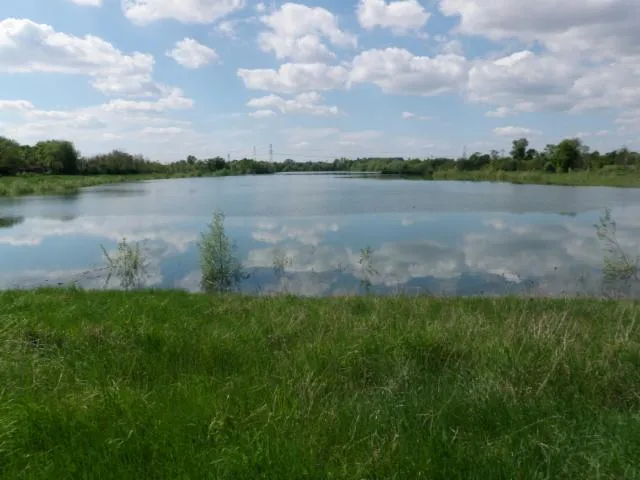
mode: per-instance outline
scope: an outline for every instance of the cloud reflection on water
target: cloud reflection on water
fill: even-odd
[[[366,219],[356,216],[275,219],[271,218],[229,218],[228,232],[241,246],[239,253],[253,277],[243,286],[244,291],[270,293],[281,291],[304,295],[350,294],[358,291],[362,280],[369,280],[376,292],[404,291],[411,292],[424,291],[466,294],[529,291],[539,294],[575,293],[586,290],[592,293],[599,287],[598,273],[604,258],[593,227],[594,215],[572,217],[548,215],[535,217],[501,214],[467,217],[457,215],[395,214]],[[100,280],[85,273],[103,265],[99,245],[104,242],[112,247],[124,236],[129,242],[145,241],[150,251],[150,267],[146,286],[198,290],[200,278],[196,242],[207,221],[199,218],[154,215],[150,216],[92,216],[62,219],[31,217],[0,230],[0,257],[8,259],[0,273],[0,287],[44,285],[79,278],[79,284],[87,288],[102,288]],[[640,236],[640,206],[614,208],[613,215],[618,224],[618,240],[630,253],[637,252],[637,240]],[[50,266],[29,264],[13,257],[23,251],[49,253],[56,261]],[[360,249],[374,242],[371,260],[377,274],[367,276],[359,263]],[[278,252],[290,259],[284,280],[276,278],[273,269],[274,255]],[[74,260],[80,248],[85,249],[91,261],[80,264]],[[65,244],[82,237],[81,247]],[[49,242],[58,239],[54,248]],[[60,268],[67,261],[69,268]]]

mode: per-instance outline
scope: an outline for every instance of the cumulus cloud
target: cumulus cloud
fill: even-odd
[[[491,112],[486,116],[501,117],[520,112],[548,111],[576,113],[596,109],[626,109],[640,106],[640,72],[635,62],[622,59],[602,64],[595,64],[584,61],[577,57],[572,59],[563,59],[549,53],[536,53],[526,50],[495,59],[476,61],[469,72],[469,79],[466,88],[467,97],[473,102],[497,105],[497,109]]]
[[[357,7],[357,16],[359,23],[364,29],[371,30],[378,27],[391,29],[395,33],[401,34],[413,30],[421,29],[426,23],[431,16],[417,0],[393,0],[389,3],[384,0],[360,0]]]
[[[78,144],[89,143],[93,145],[103,142],[119,142],[110,147],[105,144],[105,148],[122,147],[121,141],[126,138],[137,139],[137,143],[155,133],[155,141],[169,139],[168,134],[186,134],[190,132],[191,122],[171,119],[167,114],[176,110],[191,108],[193,100],[184,96],[180,89],[167,89],[162,96],[154,100],[140,100],[118,99],[101,104],[64,110],[52,110],[40,109],[29,101],[23,100],[0,101],[0,111],[10,110],[18,114],[21,120],[5,127],[6,134],[23,142],[31,142],[51,137],[64,138],[71,138]]]
[[[579,75],[579,71],[570,62],[559,62],[555,59],[546,55],[538,55],[530,51],[521,51],[498,59],[478,62],[469,70],[468,93],[470,100],[478,102],[496,104],[503,106],[512,104],[514,109],[522,111],[530,111],[542,108],[563,110],[569,108],[573,104],[566,94]]]
[[[248,115],[254,118],[259,119],[264,118],[268,118],[276,115],[276,113],[272,110],[265,109],[261,109],[249,113]]]
[[[314,62],[327,61],[336,57],[323,42],[324,38],[333,45],[342,47],[355,46],[357,42],[355,36],[340,29],[335,15],[323,8],[291,3],[285,3],[281,8],[268,15],[262,16],[261,21],[270,29],[259,34],[258,41],[260,49],[266,52],[273,52],[278,59],[289,59],[299,62]]]
[[[191,38],[186,38],[177,42],[172,50],[166,52],[167,56],[171,57],[179,64],[190,69],[197,69],[208,64],[217,62],[219,58],[215,50],[198,42]]]
[[[503,118],[508,116],[512,114],[513,113],[511,109],[508,107],[502,106],[495,109],[496,110],[489,111],[484,115],[491,118]]]
[[[92,85],[105,93],[124,93],[137,95],[154,93],[157,88],[152,80],[154,60],[151,55],[135,52],[129,55],[125,54],[101,38],[90,35],[79,37],[55,31],[51,26],[24,19],[9,18],[0,22],[0,72],[13,73],[26,73],[37,72],[86,75],[92,78]]]
[[[319,116],[336,115],[339,113],[338,107],[334,106],[328,106],[320,104],[322,97],[316,92],[309,92],[300,94],[291,99],[285,99],[279,96],[273,94],[258,98],[251,99],[247,104],[247,106],[259,109],[276,109],[283,113],[301,113]]]
[[[541,133],[536,130],[524,127],[512,126],[506,126],[504,127],[498,127],[494,129],[494,133],[499,136],[508,137],[521,137],[526,136],[537,135]]]
[[[179,127],[146,127],[140,132],[144,135],[159,136],[172,135],[176,135],[184,132],[184,129]]]
[[[467,80],[467,62],[464,57],[450,54],[438,55],[434,57],[417,56],[404,49],[398,48],[387,48],[382,50],[376,49],[364,51],[354,58],[349,80],[351,84],[370,82],[378,86],[386,93],[426,95],[437,95],[452,91],[461,86]]]
[[[178,88],[172,88],[166,95],[155,101],[140,101],[119,99],[110,101],[101,107],[104,111],[111,112],[161,112],[169,110],[187,109],[193,107],[193,100],[184,96],[182,90]]]
[[[600,0],[586,2],[582,0],[569,0],[559,3],[554,0],[542,0],[534,2],[514,2],[510,0],[496,0],[489,2],[481,0],[440,0],[439,5],[440,11],[445,15],[458,17],[460,21],[458,29],[461,33],[485,36],[493,40],[501,40],[515,38],[528,42],[538,41],[552,51],[566,53],[572,56],[578,53],[586,52],[617,58],[621,55],[640,54],[640,35],[638,15],[638,5],[636,0]]]
[[[66,0],[69,1],[75,4],[80,6],[84,6],[101,7],[103,3],[103,0]]]
[[[276,70],[272,69],[238,69],[237,74],[243,81],[247,88],[255,90],[263,90],[278,93],[298,93],[306,91],[321,91],[345,87],[348,76],[348,70],[342,66],[333,66],[320,63],[285,63]]]
[[[246,0],[127,0],[122,0],[122,8],[125,15],[133,24],[146,25],[163,19],[172,19],[183,23],[198,24],[206,24],[211,23],[245,7]]]
[[[13,111],[22,112],[34,109],[35,108],[34,104],[29,101],[23,100],[0,100],[0,111]]]
[[[406,120],[413,120],[428,121],[434,119],[432,118],[434,117],[417,115],[411,112],[405,111],[406,112],[402,112],[402,118]]]

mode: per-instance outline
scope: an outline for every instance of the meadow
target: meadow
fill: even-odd
[[[91,292],[67,288],[0,292],[0,478],[180,478],[455,479],[640,478],[640,302],[590,299],[456,298],[372,296],[308,299],[287,296],[253,297],[230,294],[190,294],[178,291]]]

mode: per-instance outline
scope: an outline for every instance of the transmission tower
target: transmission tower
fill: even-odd
[[[256,153],[256,148],[254,145],[253,150],[253,160],[255,161],[257,160]]]
[[[272,163],[273,163],[273,146],[271,143],[269,146],[269,162]]]

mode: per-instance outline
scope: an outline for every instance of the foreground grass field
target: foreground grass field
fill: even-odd
[[[451,299],[365,297],[314,299],[192,295],[180,292],[83,292],[64,290],[0,293],[0,478],[302,479],[339,479],[640,478],[640,303],[587,300]]]

